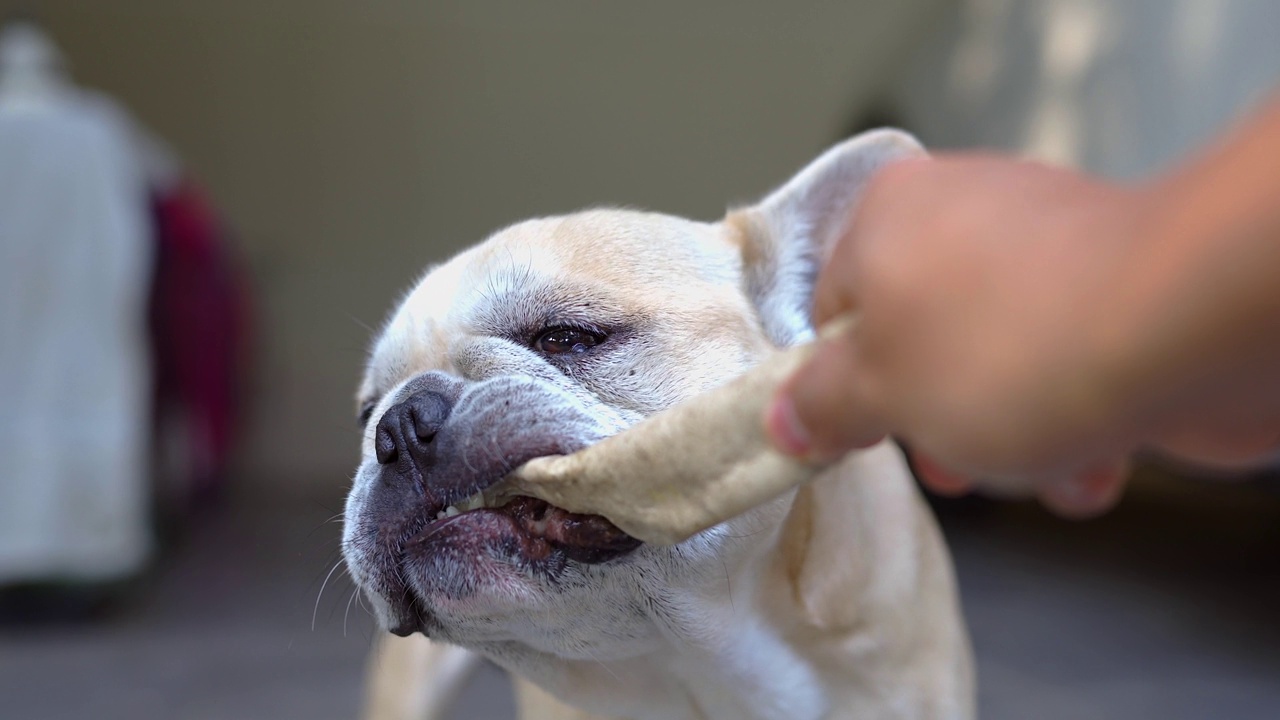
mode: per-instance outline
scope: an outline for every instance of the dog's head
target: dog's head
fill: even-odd
[[[512,644],[562,657],[601,658],[636,652],[658,636],[653,616],[682,593],[722,592],[726,569],[756,543],[767,542],[785,511],[785,500],[705,532],[677,547],[645,547],[598,517],[574,515],[525,497],[499,507],[486,506],[484,490],[531,457],[573,452],[740,373],[771,349],[809,339],[808,310],[817,269],[847,221],[865,180],[885,162],[920,151],[914,139],[895,131],[875,131],[832,148],[757,206],[731,212],[723,222],[704,223],[636,211],[598,210],[516,224],[429,272],[398,307],[375,344],[358,397],[365,426],[362,461],[346,506],[344,552],[349,568],[387,628],[401,635],[414,632],[499,653]]]

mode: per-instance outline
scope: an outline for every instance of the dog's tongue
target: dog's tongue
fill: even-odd
[[[503,507],[520,525],[525,532],[543,538],[573,560],[585,563],[597,563],[611,559],[638,547],[642,542],[629,536],[601,516],[570,513],[538,499],[527,497],[517,497]]]

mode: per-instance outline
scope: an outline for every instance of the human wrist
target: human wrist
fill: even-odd
[[[1106,209],[1099,209],[1097,222],[1110,248],[1097,248],[1107,265],[1101,272],[1100,290],[1092,295],[1082,347],[1082,401],[1089,422],[1121,444],[1147,433],[1158,408],[1167,403],[1173,382],[1160,370],[1171,343],[1163,324],[1169,272],[1160,261],[1177,237],[1176,228],[1167,222],[1167,207],[1180,201],[1185,189],[1173,183],[1158,181],[1134,187],[1115,189]]]
[[[1272,200],[1248,194],[1258,183],[1243,181],[1251,163],[1230,144],[1134,190],[1130,238],[1115,270],[1115,290],[1106,301],[1106,314],[1099,326],[1110,391],[1125,411],[1129,423],[1139,434],[1158,432],[1168,421],[1214,404],[1243,358],[1267,351],[1258,345],[1273,334],[1260,332],[1270,318],[1280,317],[1276,294],[1280,263],[1279,242],[1260,234],[1260,228],[1276,229]]]

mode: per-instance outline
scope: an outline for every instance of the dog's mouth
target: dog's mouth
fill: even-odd
[[[403,637],[416,632],[432,633],[442,630],[431,609],[440,601],[462,602],[484,587],[505,587],[508,582],[496,578],[518,576],[538,576],[554,578],[564,571],[569,561],[587,564],[599,564],[622,557],[642,545],[601,516],[575,514],[528,496],[498,496],[481,492],[454,504],[425,506],[418,522],[406,526],[397,570],[390,576],[387,598],[396,609],[388,630]]]
[[[507,550],[518,552],[520,559],[536,562],[560,553],[567,559],[586,564],[595,564],[612,560],[637,548],[642,543],[623,532],[602,516],[571,513],[542,500],[526,496],[510,496],[481,491],[463,500],[435,511],[435,517],[405,544],[407,552],[428,550],[439,541],[450,539],[504,541]],[[471,537],[458,538],[460,533]]]

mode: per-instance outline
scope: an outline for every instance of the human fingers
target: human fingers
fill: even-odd
[[[1130,464],[1126,461],[1116,461],[1096,466],[1074,476],[1047,481],[1040,485],[1037,494],[1042,504],[1056,514],[1071,519],[1088,519],[1105,513],[1110,510],[1119,502],[1130,473]]]
[[[974,486],[973,479],[964,474],[946,467],[925,453],[911,452],[913,466],[917,476],[926,487],[938,494],[950,497],[963,495],[971,491]]]
[[[884,437],[885,429],[873,398],[866,391],[868,383],[858,375],[856,333],[850,328],[822,340],[811,359],[780,388],[765,415],[766,429],[775,446],[790,455],[820,459],[834,458],[849,451],[874,444]]]

